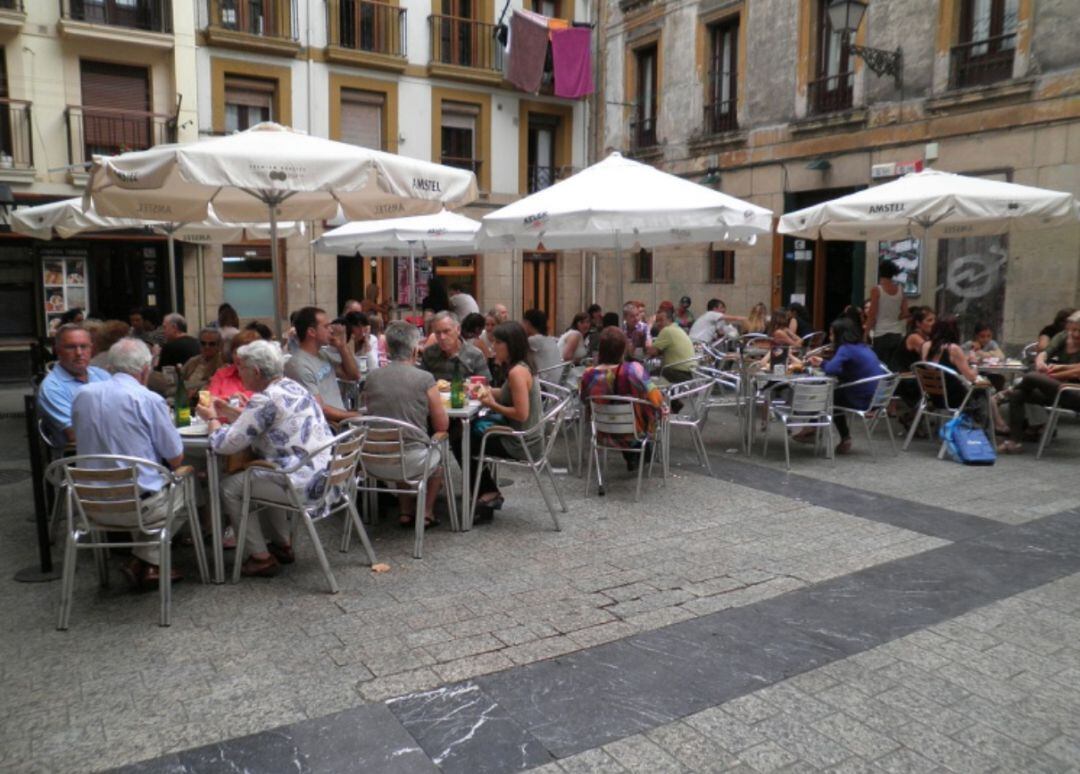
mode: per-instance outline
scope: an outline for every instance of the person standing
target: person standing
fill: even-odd
[[[548,374],[548,369],[553,369],[563,363],[562,353],[558,345],[558,340],[548,335],[548,321],[546,313],[539,309],[531,309],[524,312],[522,325],[526,333],[533,367],[536,373],[544,372],[547,379],[559,380],[557,374]]]
[[[907,300],[903,293],[903,288],[893,280],[900,272],[899,268],[893,261],[885,260],[879,265],[879,282],[871,291],[870,305],[865,328],[873,333],[873,348],[880,361],[894,371],[897,352],[903,340],[906,329],[906,320],[909,315]]]
[[[470,314],[480,314],[480,308],[475,298],[469,293],[464,285],[457,283],[450,286],[449,297],[449,310],[457,316],[459,320],[463,320]]]
[[[108,381],[110,376],[107,371],[90,365],[93,347],[90,333],[80,325],[70,324],[59,327],[54,342],[54,351],[58,359],[56,364],[41,383],[37,397],[37,409],[42,418],[54,444],[60,446],[76,440],[71,417],[72,403],[78,392],[90,383]]]
[[[285,375],[304,386],[316,399],[329,422],[334,423],[358,415],[346,409],[338,385],[333,362],[321,349],[332,345],[337,351],[346,378],[355,381],[359,380],[359,370],[354,356],[349,352],[344,331],[334,331],[324,310],[316,307],[304,307],[296,313],[294,325],[298,342],[298,349],[289,360],[285,367]]]
[[[135,338],[124,338],[109,349],[109,364],[113,374],[111,378],[89,384],[76,395],[72,404],[72,421],[79,455],[124,455],[152,461],[164,461],[169,468],[178,468],[183,460],[182,442],[165,399],[147,389],[145,385],[151,371],[152,356],[146,344]],[[169,511],[170,501],[162,492],[166,484],[159,471],[139,467],[137,479],[142,498],[143,522],[148,529],[161,527]],[[132,549],[134,557],[123,569],[136,589],[158,584],[159,579],[160,549],[156,546],[139,546]],[[138,527],[138,516],[132,513],[113,516],[119,527]],[[182,496],[180,489],[173,489],[173,507],[179,506]],[[174,568],[170,579],[177,582],[182,576]],[[145,540],[146,534],[134,532],[133,539]]]

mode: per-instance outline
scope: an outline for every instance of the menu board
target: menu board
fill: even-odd
[[[86,251],[70,249],[42,252],[42,276],[45,319],[48,335],[52,336],[59,325],[59,319],[66,310],[78,307],[88,314],[87,301],[87,264]]]

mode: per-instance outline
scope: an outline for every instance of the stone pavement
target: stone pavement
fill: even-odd
[[[857,454],[831,465],[795,448],[793,474],[784,474],[781,444],[771,444],[769,461],[724,452],[735,442],[732,422],[718,415],[707,433],[716,477],[707,477],[677,437],[675,478],[633,504],[631,482],[613,459],[608,497],[584,499],[580,479],[558,477],[571,509],[561,533],[552,532],[538,492],[517,473],[497,522],[464,535],[432,530],[421,561],[411,560],[409,535],[385,523],[373,529],[376,551],[393,569],[375,576],[352,554],[329,553],[343,593],[327,596],[309,547],[301,540],[298,562],[276,579],[208,588],[187,580],[175,588],[173,627],[156,627],[156,596],[128,594],[117,575],[111,590],[97,590],[91,561],[82,560],[70,632],[54,631],[57,585],[0,584],[0,611],[8,625],[0,636],[0,770],[49,771],[100,769],[169,754],[144,770],[213,770],[242,760],[249,770],[282,770],[296,757],[300,770],[417,770],[494,771],[541,765],[568,770],[923,770],[1067,770],[1080,764],[1074,639],[1080,548],[1074,544],[1077,498],[1070,495],[1080,430],[1066,426],[1044,461],[1012,456],[985,470],[936,461],[926,440],[896,458],[887,451],[873,464],[857,439]],[[26,479],[0,487],[8,507],[0,518],[0,556],[10,573],[35,558]],[[21,420],[0,420],[0,472],[25,470]],[[180,549],[177,563],[194,576],[189,551]],[[333,546],[338,527],[327,524],[323,541]]]

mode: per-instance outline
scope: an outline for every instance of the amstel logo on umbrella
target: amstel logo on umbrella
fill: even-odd
[[[882,204],[870,205],[867,212],[871,215],[883,214],[900,213],[904,211],[906,205],[903,203],[890,203],[886,204]]]
[[[526,216],[523,220],[523,224],[530,229],[539,230],[545,225],[549,217],[548,212],[541,212]]]
[[[441,181],[429,178],[413,178],[412,182],[412,186],[414,190],[433,193],[441,193]]]

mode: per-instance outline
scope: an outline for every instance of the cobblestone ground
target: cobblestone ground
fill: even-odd
[[[98,589],[90,557],[81,558],[70,631],[54,631],[58,584],[0,583],[0,685],[0,771],[87,770],[119,765],[535,662],[734,607],[745,606],[862,569],[936,549],[949,540],[874,517],[878,494],[1007,523],[1023,522],[1076,506],[1073,481],[1080,431],[1065,427],[1045,460],[1010,456],[993,468],[975,469],[935,460],[927,440],[895,458],[886,449],[875,464],[856,440],[857,453],[830,466],[798,447],[792,477],[783,474],[782,443],[771,444],[768,461],[725,452],[736,442],[733,422],[718,416],[706,435],[719,478],[729,463],[755,472],[748,485],[708,477],[676,437],[674,477],[663,487],[651,483],[640,504],[633,504],[631,480],[614,458],[608,496],[585,498],[582,479],[559,476],[570,510],[554,533],[537,489],[517,471],[496,524],[453,535],[444,526],[427,534],[424,560],[411,559],[411,535],[385,521],[371,530],[379,560],[391,564],[390,573],[372,574],[357,551],[337,553],[338,525],[324,525],[323,538],[342,592],[328,596],[310,547],[300,538],[297,563],[275,578],[222,586],[198,585],[189,549],[178,549],[176,562],[189,577],[174,590],[173,626],[156,626],[157,596],[130,594],[115,571],[111,589]],[[1078,578],[1070,577],[689,717],[552,764],[568,771],[829,769],[846,770],[1063,770],[1080,763],[1076,706]],[[29,481],[0,484],[0,560],[9,573],[35,562]],[[841,483],[868,497],[864,513],[799,496],[802,479]],[[25,470],[23,420],[0,419],[0,472]]]

